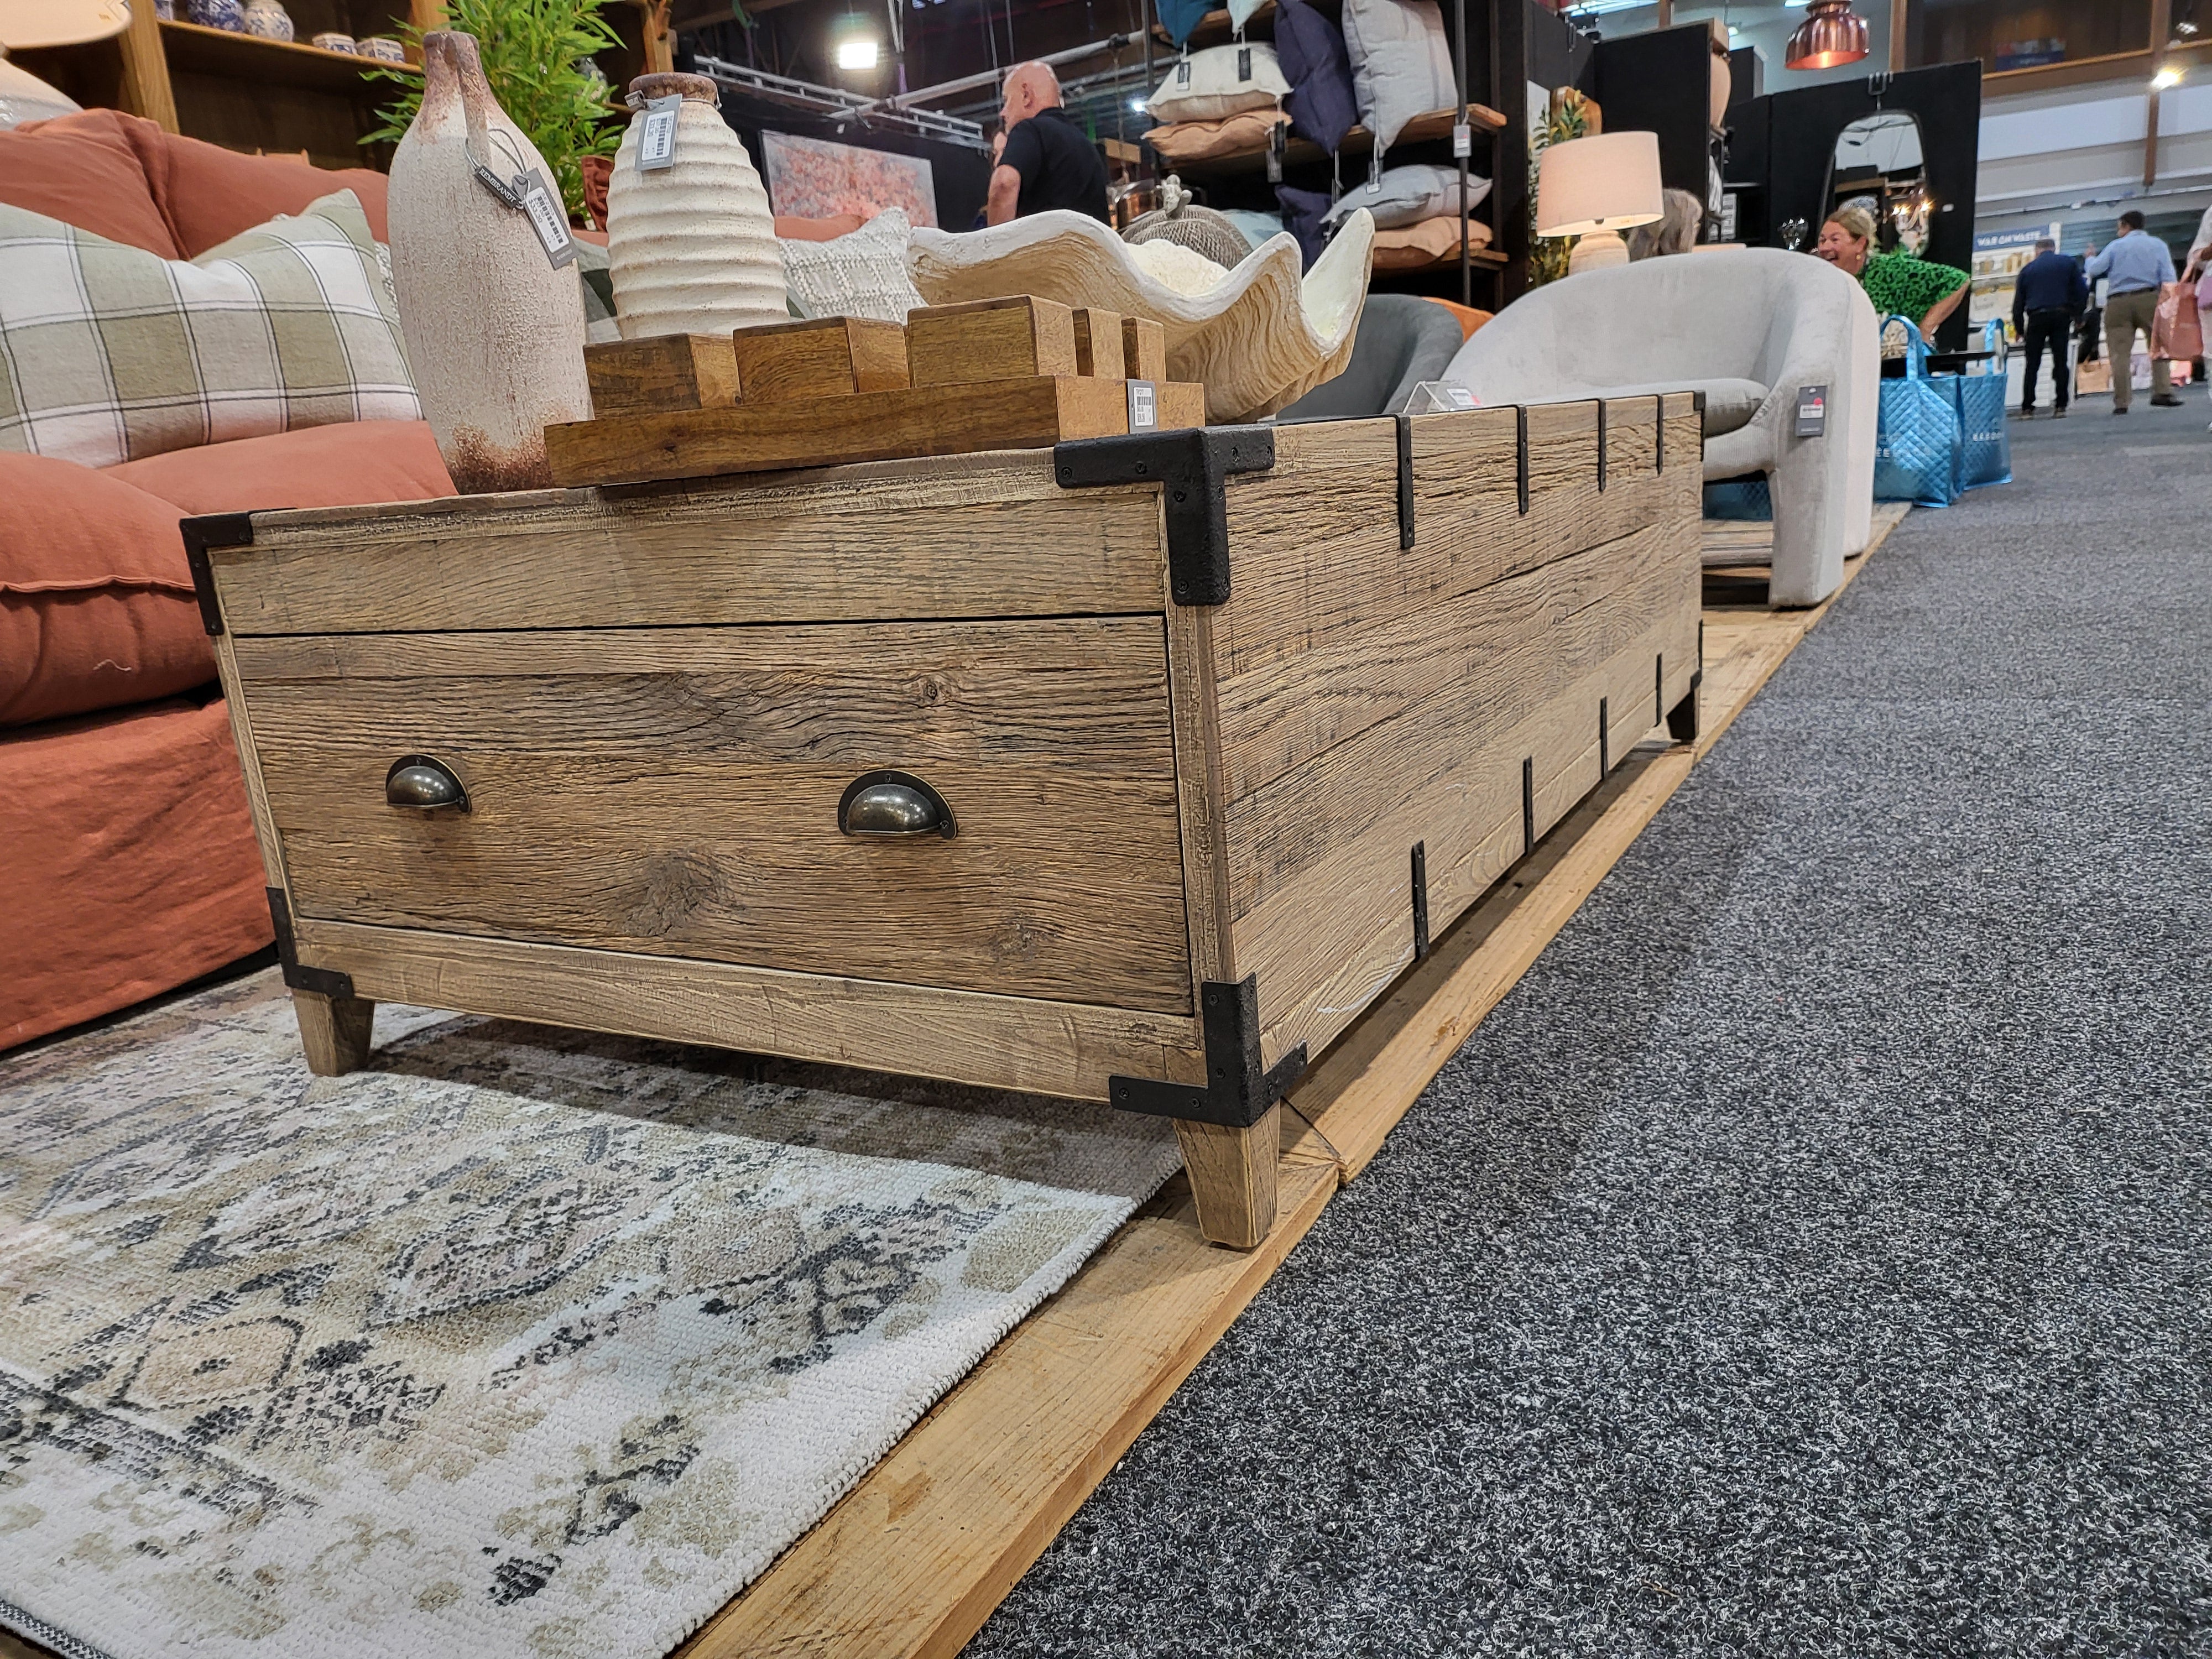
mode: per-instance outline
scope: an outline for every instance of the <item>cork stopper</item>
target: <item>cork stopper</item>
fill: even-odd
[[[658,72],[641,76],[629,82],[625,100],[629,109],[641,109],[648,100],[675,94],[714,106],[719,104],[719,92],[716,83],[708,76],[687,73]]]

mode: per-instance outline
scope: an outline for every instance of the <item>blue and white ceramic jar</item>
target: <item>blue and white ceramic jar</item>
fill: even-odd
[[[240,0],[189,0],[191,21],[201,26],[241,33],[245,31],[244,9]]]
[[[242,11],[245,33],[262,38],[289,42],[295,39],[295,25],[279,0],[247,0]]]

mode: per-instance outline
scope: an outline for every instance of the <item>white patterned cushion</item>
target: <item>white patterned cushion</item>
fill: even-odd
[[[219,441],[346,421],[421,418],[388,279],[357,198],[343,190],[237,236],[189,262],[170,261],[24,210],[0,205],[0,447],[100,466]]]
[[[788,299],[798,315],[807,318],[850,317],[903,323],[909,311],[925,304],[908,272],[907,253],[912,225],[903,209],[885,209],[860,229],[825,241],[781,239]]]

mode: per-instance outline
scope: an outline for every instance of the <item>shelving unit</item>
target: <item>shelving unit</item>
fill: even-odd
[[[114,107],[152,120],[165,129],[246,153],[299,154],[325,167],[386,167],[389,145],[363,145],[362,139],[382,123],[379,110],[399,94],[401,85],[380,72],[398,67],[385,62],[308,45],[313,33],[398,34],[404,25],[432,30],[446,22],[442,0],[283,0],[296,30],[294,42],[276,41],[181,21],[158,21],[150,0],[139,0],[124,34],[88,46],[20,54],[21,64],[88,107]],[[597,59],[617,92],[637,74],[673,67],[665,7],[653,0],[611,0],[603,14],[622,41]],[[609,118],[627,118],[627,112],[615,103]]]
[[[1449,140],[1462,108],[1478,148],[1470,167],[1476,173],[1498,169],[1496,137],[1507,128],[1508,116],[1473,97],[1490,86],[1487,43],[1494,27],[1483,19],[1483,50],[1479,55],[1471,40],[1454,58],[1461,70],[1459,92],[1465,103],[1416,116],[1392,143],[1388,155],[1391,163],[1452,161]],[[1478,272],[1492,310],[1503,304],[1512,255],[1499,246],[1498,225],[1486,200],[1474,215],[1491,230],[1487,247],[1456,249],[1443,259],[1376,273],[1376,283],[1384,289],[1404,282],[1417,290],[1474,304]],[[1265,141],[1243,150],[1193,161],[1158,160],[1159,172],[1174,172],[1203,191],[1215,207],[1259,206],[1272,211],[1277,204],[1273,185],[1265,181],[1269,153]],[[1280,158],[1282,181],[1310,189],[1326,189],[1333,177],[1348,190],[1362,179],[1374,149],[1373,134],[1355,125],[1340,145],[1334,159],[1316,143],[1292,135]],[[1237,35],[1225,9],[1208,12],[1194,27],[1186,45],[1194,51],[1226,43]],[[1273,0],[1265,0],[1245,24],[1244,39],[1271,40],[1276,9]],[[1499,3],[1521,3],[1522,0],[1476,0],[1473,9],[1485,14]],[[1154,38],[1174,48],[1161,24],[1150,23]],[[1439,283],[1447,272],[1457,272],[1456,284]],[[1447,6],[1447,13],[1459,14],[1467,8]],[[1333,9],[1338,0],[1316,0]]]

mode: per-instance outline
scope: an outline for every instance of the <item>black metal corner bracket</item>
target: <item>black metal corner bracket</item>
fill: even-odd
[[[1656,414],[1655,426],[1655,472],[1662,477],[1665,471],[1665,393],[1654,394]]]
[[[1522,800],[1524,842],[1524,856],[1532,852],[1536,836],[1533,769],[1533,757],[1524,758],[1522,771]]]
[[[1698,695],[1703,678],[1705,623],[1701,618],[1698,627],[1698,665],[1693,671],[1687,692],[1677,705],[1667,712],[1666,720],[1670,737],[1679,743],[1694,743],[1699,733],[1699,706]]]
[[[226,632],[208,556],[208,549],[249,546],[254,542],[251,514],[231,513],[185,518],[179,521],[179,530],[202,617],[204,632],[211,637]]]
[[[1705,447],[1704,418],[1707,407],[1706,393],[1702,389],[1692,392],[1693,408],[1698,418],[1699,442],[1699,458],[1702,464]]]
[[[349,975],[339,971],[301,966],[298,959],[296,944],[285,890],[272,887],[266,890],[271,915],[276,945],[284,981],[288,987],[334,998],[352,998],[356,994]]]
[[[1609,746],[1609,720],[1608,698],[1601,696],[1598,720],[1598,734],[1601,765],[1601,781],[1609,775],[1611,766]]]
[[[1163,486],[1170,591],[1175,603],[1186,605],[1218,605],[1228,600],[1231,583],[1224,483],[1229,476],[1271,470],[1275,461],[1275,433],[1265,425],[1184,428],[1158,433],[1062,441],[1054,447],[1054,477],[1063,489],[1158,482]]]
[[[1528,412],[1526,405],[1516,406],[1517,441],[1516,481],[1518,512],[1525,517],[1530,510],[1530,497]]]
[[[1425,863],[1425,843],[1415,842],[1411,850],[1411,878],[1414,954],[1415,961],[1426,959],[1431,949]]]
[[[1412,445],[1412,416],[1401,414],[1395,417],[1398,518],[1401,550],[1412,550],[1416,544],[1415,508]]]
[[[1597,414],[1597,454],[1596,479],[1598,490],[1602,493],[1606,490],[1608,480],[1608,435],[1607,401],[1601,398],[1595,400]]]
[[[1115,1075],[1109,1079],[1110,1104],[1124,1110],[1242,1128],[1255,1123],[1306,1068],[1307,1049],[1304,1043],[1283,1055],[1273,1068],[1262,1067],[1255,975],[1248,975],[1239,983],[1206,981],[1201,987],[1200,1006],[1209,1080],[1202,1086]]]

